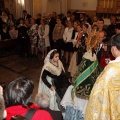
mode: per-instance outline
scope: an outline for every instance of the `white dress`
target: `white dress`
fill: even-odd
[[[53,91],[46,86],[42,80],[41,76],[42,76],[43,71],[46,70],[55,75],[59,76],[61,73],[63,69],[64,71],[64,69],[60,60],[58,61],[59,67],[56,67],[49,62],[50,61],[46,62],[45,60],[45,65],[44,65],[41,73],[39,82],[38,93],[44,92],[45,93],[49,95],[50,99],[50,109],[55,110],[59,110],[58,105],[58,103],[56,101],[57,96],[56,98],[56,93],[57,92]],[[51,84],[52,84],[52,78],[48,76],[47,77],[47,81]]]
[[[50,109],[55,110],[59,110],[58,107],[56,100],[55,91],[56,90],[53,91],[48,88],[42,81],[40,78],[39,86],[38,93],[44,92],[45,93],[50,97]],[[47,77],[48,82],[51,84],[52,84],[51,81],[53,80],[49,77]]]
[[[76,109],[81,111],[83,116],[83,118],[86,110],[86,109],[88,101],[89,100],[78,98],[74,95],[74,104],[72,104],[71,93],[73,87],[74,86],[70,85],[67,90],[61,102],[61,105],[66,108],[68,106],[72,106]]]
[[[40,39],[43,38],[45,39],[45,47],[49,47],[50,46],[49,33],[49,25],[43,25],[45,26],[39,25],[38,34]],[[44,29],[45,30],[41,31],[41,28],[44,27]],[[42,36],[41,37],[41,32],[42,32],[44,32],[42,34],[44,35]]]

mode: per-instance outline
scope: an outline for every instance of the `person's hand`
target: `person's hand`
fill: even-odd
[[[81,42],[79,41],[76,43],[79,45],[81,45]]]
[[[55,87],[53,86],[52,85],[50,89],[53,91],[55,90]]]
[[[56,39],[53,39],[54,42],[56,42]]]
[[[1,85],[0,88],[0,95],[3,95],[3,89]]]
[[[108,58],[105,59],[106,64],[108,64],[110,61],[110,59]]]
[[[67,43],[67,40],[64,40],[65,43]]]
[[[79,40],[76,45],[77,49],[81,44],[81,42]]]

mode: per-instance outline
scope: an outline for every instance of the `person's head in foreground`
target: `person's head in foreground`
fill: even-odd
[[[44,93],[39,93],[36,95],[35,102],[36,104],[42,108],[48,108],[50,105],[50,99],[48,95]]]
[[[29,106],[31,102],[31,97],[33,92],[34,86],[33,81],[27,78],[21,77],[20,77],[16,79],[10,83],[6,89],[5,95],[7,104],[7,108],[8,107],[16,105],[21,105],[25,107]]]
[[[90,96],[87,106],[85,116],[85,120],[119,120],[120,118],[120,100],[119,102],[120,96],[120,34],[117,34],[112,38],[111,43],[111,50],[112,54],[116,59],[112,61],[110,61],[108,65],[107,65],[103,71],[99,76],[96,81],[91,93]]]
[[[120,34],[116,34],[118,35],[115,35],[111,41],[111,49],[112,55],[116,58],[120,56]]]

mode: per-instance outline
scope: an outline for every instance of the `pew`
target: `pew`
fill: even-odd
[[[0,49],[2,49],[12,47],[16,45],[17,43],[17,39],[9,39],[5,40],[0,40]]]

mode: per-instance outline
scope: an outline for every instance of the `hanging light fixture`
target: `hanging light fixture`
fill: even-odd
[[[22,5],[23,7],[24,5],[24,0],[18,0],[18,4]]]

